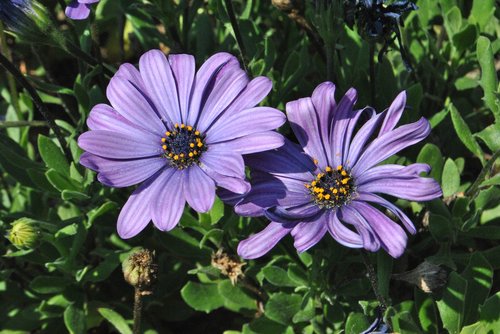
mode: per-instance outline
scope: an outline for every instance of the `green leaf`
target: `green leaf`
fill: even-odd
[[[79,308],[72,304],[64,311],[64,322],[70,334],[86,334],[86,320],[85,315],[83,310]]]
[[[410,312],[406,311],[402,312],[400,312],[391,318],[393,326],[394,326],[394,331],[398,333],[413,334],[418,334],[422,333],[418,326],[415,323],[412,317]]]
[[[211,222],[212,225],[217,223],[224,215],[224,204],[217,196],[215,200],[215,201],[209,213],[210,214]]]
[[[370,324],[367,319],[365,315],[361,313],[351,313],[348,317],[345,326],[345,333],[348,334],[358,334],[362,332],[367,329]]]
[[[460,184],[460,175],[457,167],[455,163],[452,159],[448,158],[445,163],[443,171],[442,180],[442,184],[443,196],[446,197],[450,196],[454,194],[458,191]]]
[[[459,52],[462,52],[473,46],[476,41],[478,35],[478,31],[476,26],[468,24],[459,32],[452,36],[452,40],[453,44]]]
[[[224,306],[224,298],[219,294],[218,285],[216,284],[204,284],[196,283],[189,281],[181,290],[181,295],[184,301],[190,306],[194,309],[198,311],[202,311],[208,313],[220,307]]]
[[[480,131],[480,132],[473,134],[482,140],[488,147],[492,152],[496,152],[496,151],[500,150],[500,123],[494,123]]]
[[[55,276],[36,276],[30,283],[30,288],[34,291],[41,294],[52,294],[59,293],[63,292],[66,288],[71,282],[67,278]]]
[[[483,30],[486,25],[488,24],[495,11],[495,0],[474,0],[473,3],[470,16],[469,21],[478,23],[480,28]]]
[[[443,157],[440,150],[436,145],[427,142],[421,150],[417,158],[417,162],[422,163],[426,163],[430,165],[432,169],[428,176],[430,176],[439,182],[441,179],[443,168]]]
[[[279,287],[290,287],[297,286],[295,282],[289,278],[288,273],[283,269],[279,267],[270,265],[272,266],[270,266],[264,267],[262,271],[265,278],[267,280],[272,284]]]
[[[438,309],[443,323],[443,327],[448,330],[450,334],[458,334],[461,328],[464,318],[465,296],[467,289],[467,281],[455,272],[452,272],[449,277],[449,281],[446,289],[443,293],[442,299],[437,301]]]
[[[424,293],[415,288],[414,293],[415,306],[418,313],[418,317],[421,327],[426,334],[438,334],[438,326],[437,311],[436,306],[432,298],[428,294]]]
[[[294,294],[288,294],[280,292],[272,295],[265,305],[265,314],[268,318],[284,325],[291,324],[293,316],[301,309],[302,299],[300,295]]]
[[[96,219],[101,216],[108,212],[117,208],[117,204],[114,202],[105,202],[99,207],[88,212],[87,214],[88,220],[86,226],[88,228],[90,228],[95,220]]]
[[[480,311],[480,322],[484,328],[484,333],[496,333],[500,327],[500,315],[498,311],[500,310],[500,292],[498,292],[486,300],[485,304],[481,306]]]
[[[53,169],[49,169],[45,174],[50,183],[58,190],[61,191],[66,190],[79,191],[80,189],[79,185],[75,183],[76,182],[72,180],[60,173]]]
[[[431,116],[431,117],[429,120],[432,129],[433,129],[443,121],[448,114],[449,112],[449,108],[444,108],[444,109]]]
[[[303,306],[301,310],[296,313],[292,319],[293,323],[296,323],[309,321],[314,318],[315,314],[315,311],[314,302],[313,298],[307,298],[307,303]]]
[[[64,200],[76,200],[81,201],[89,199],[91,197],[81,192],[70,190],[63,190],[61,193],[61,198]]]
[[[500,185],[500,173],[484,181],[480,184],[480,187],[496,186]]]
[[[452,37],[461,30],[462,24],[462,15],[460,10],[456,5],[446,12],[446,13],[444,17],[444,24],[447,32],[450,37]]]
[[[62,238],[74,235],[77,233],[78,229],[78,224],[76,223],[72,223],[74,224],[71,224],[62,228],[55,233],[55,237],[58,238]]]
[[[126,321],[120,314],[109,308],[100,307],[97,310],[104,318],[112,324],[119,333],[124,334],[132,334],[132,331]]]
[[[451,116],[454,127],[457,134],[459,138],[466,147],[475,155],[480,159],[484,165],[484,160],[483,153],[479,145],[473,136],[470,129],[466,123],[453,104],[449,106],[451,109]]]
[[[287,273],[289,278],[294,282],[295,282],[296,286],[307,286],[308,284],[308,279],[306,271],[296,264],[288,264],[288,268]]]
[[[43,135],[38,135],[38,149],[43,160],[48,167],[53,169],[64,175],[69,177],[69,170],[70,166],[63,153],[61,149],[49,138]]]
[[[485,103],[492,112],[497,123],[500,123],[500,108],[498,99],[496,94],[498,87],[498,80],[495,68],[494,59],[490,41],[487,37],[480,36],[477,41],[477,55],[481,70],[481,75],[480,84],[484,92],[484,98]]]
[[[483,304],[488,296],[492,285],[493,275],[492,267],[482,254],[478,253],[474,253],[471,257],[470,261],[461,276],[466,279],[468,283],[467,288],[467,292],[465,301],[464,324],[470,324],[476,321],[479,315],[478,311],[479,305]]]
[[[220,294],[226,301],[225,306],[238,312],[241,312],[242,309],[255,310],[257,305],[255,300],[248,295],[240,288],[231,284],[230,280],[222,280],[217,284],[218,290]]]

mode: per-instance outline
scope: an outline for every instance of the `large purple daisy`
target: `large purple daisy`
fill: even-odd
[[[263,100],[272,88],[272,82],[264,77],[258,77],[250,81],[234,56],[226,53],[218,53],[208,59],[196,74],[194,57],[184,54],[165,56],[160,50],[153,50],[146,53],[140,58],[139,71],[130,64],[123,64],[111,80],[107,89],[107,96],[112,106],[101,104],[93,108],[87,121],[90,131],[82,134],[78,140],[79,146],[87,151],[80,157],[80,163],[98,172],[98,181],[110,187],[126,187],[146,181],[134,191],[121,211],[118,220],[118,233],[123,238],[133,237],[143,229],[151,219],[157,228],[166,232],[176,226],[181,216],[186,201],[196,212],[207,212],[214,202],[216,187],[221,187],[241,195],[249,191],[250,185],[245,179],[245,169],[242,154],[259,152],[280,147],[284,142],[283,137],[273,130],[285,122],[285,115],[277,109],[266,107],[253,107]]]
[[[88,18],[88,17],[90,13],[90,5],[91,5],[100,1],[101,0],[72,0],[68,6],[66,8],[65,12],[66,16],[74,20],[82,20]]]
[[[265,229],[240,243],[237,250],[241,257],[249,259],[260,257],[274,247],[279,240],[290,232],[294,238],[296,248],[300,253],[315,245],[328,231],[335,240],[345,246],[376,251],[381,247],[394,257],[399,257],[404,251],[407,241],[406,233],[401,226],[381,212],[376,206],[389,210],[399,219],[408,232],[413,234],[417,231],[409,218],[397,206],[376,194],[385,194],[404,199],[418,201],[427,201],[442,195],[440,187],[433,179],[419,176],[423,172],[429,172],[430,168],[427,164],[412,164],[408,166],[393,164],[378,165],[383,161],[403,149],[424,139],[430,132],[429,122],[423,118],[414,123],[395,127],[401,116],[406,104],[406,92],[400,93],[388,109],[378,114],[371,108],[352,110],[358,96],[354,89],[349,90],[337,105],[334,98],[335,86],[328,81],[317,87],[310,98],[304,98],[290,102],[286,106],[288,119],[301,147],[289,141],[280,149],[248,156],[247,164],[252,168],[252,189],[236,207],[236,212],[242,215],[255,216],[265,215],[271,222]],[[361,125],[360,116],[369,119]]]

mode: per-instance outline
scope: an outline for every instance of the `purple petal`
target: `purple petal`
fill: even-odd
[[[164,170],[155,182],[156,186],[154,190],[154,195],[151,199],[152,218],[155,225],[160,231],[169,231],[177,225],[182,215],[186,201],[183,188],[184,178],[183,172],[172,168]]]
[[[120,66],[118,70],[115,74],[114,77],[119,77],[131,83],[141,91],[145,92],[146,90],[140,73],[136,68],[135,66],[129,63],[125,63]]]
[[[374,115],[374,116],[363,125],[357,132],[349,146],[349,150],[346,157],[343,161],[349,166],[353,166],[356,164],[359,157],[362,153],[363,148],[382,121],[385,113]]]
[[[78,2],[87,4],[91,4],[99,2],[101,0],[78,0]]]
[[[326,215],[323,215],[316,220],[308,222],[302,222],[298,224],[292,229],[291,234],[294,239],[294,245],[299,253],[303,252],[307,250],[319,242],[325,234],[327,230],[327,226]]]
[[[221,149],[216,146],[209,146],[207,151],[202,154],[200,159],[201,167],[205,172],[208,168],[222,175],[240,178],[245,178],[245,167],[243,159],[241,154]]]
[[[399,121],[404,110],[406,105],[406,92],[402,91],[395,99],[392,103],[388,110],[383,123],[379,132],[379,136],[383,134],[393,130]]]
[[[264,230],[244,240],[239,243],[237,251],[240,256],[245,259],[254,259],[263,256],[268,252],[285,236],[290,232],[294,225],[286,225],[274,222],[271,222]]]
[[[364,248],[368,250],[373,252],[377,251],[380,247],[380,242],[370,226],[364,217],[355,210],[353,210],[349,205],[341,207],[338,218],[342,221],[353,226],[361,237]]]
[[[246,156],[245,161],[252,169],[270,173],[277,176],[283,176],[288,178],[292,178],[308,182],[314,177],[312,173],[317,168],[310,157],[301,151],[298,145],[285,138],[285,144],[277,149],[275,150],[263,152]]]
[[[71,19],[76,20],[82,20],[88,18],[88,17],[90,13],[90,6],[87,5],[83,3],[79,3],[77,0],[73,0],[68,5],[65,10],[65,15]]]
[[[127,134],[141,132],[145,132],[146,137],[152,135],[141,128],[140,128],[122,116],[115,110],[111,107],[105,104],[99,104],[94,106],[91,111],[87,120],[87,126],[92,130],[104,130],[122,133]]]
[[[300,144],[303,148],[305,152],[313,158],[318,160],[318,164],[320,168],[324,169],[328,164],[326,152],[321,135],[320,130],[319,120],[313,105],[311,98],[302,98],[298,100],[289,102],[286,105],[287,116],[292,129]]]
[[[159,50],[152,50],[143,54],[140,59],[139,64],[140,72],[147,90],[148,94],[162,117],[163,121],[173,123],[181,123],[181,116],[179,106],[178,95],[176,83],[171,67],[164,54]]]
[[[133,160],[113,160],[104,158],[85,152],[80,156],[80,164],[95,171],[99,172],[98,179],[101,183],[111,187],[125,187],[140,183],[153,175],[160,169],[166,166],[166,160],[162,157],[156,157]]]
[[[390,202],[379,196],[374,194],[364,193],[359,193],[357,200],[370,202],[378,204],[384,207],[389,210],[401,220],[401,221],[409,233],[414,234],[416,233],[416,229],[411,220],[396,206]]]
[[[357,92],[354,88],[350,88],[346,93],[339,103],[330,128],[330,136],[329,140],[332,159],[334,161],[330,161],[331,166],[338,166],[345,160],[345,156],[347,152],[343,152],[345,144],[345,137],[351,118],[352,120],[353,107],[357,100]]]
[[[128,135],[120,133],[103,130],[94,130],[83,133],[78,139],[78,145],[83,149],[93,154],[112,159],[130,159],[157,156],[161,155],[160,138],[156,138],[152,135],[148,135],[144,133],[132,133]]]
[[[284,208],[279,206],[268,208],[265,212],[265,216],[270,220],[275,221],[281,223],[287,223],[302,222],[306,221],[309,222],[317,219],[317,217],[321,215],[323,211],[313,203],[310,202],[303,205],[291,208]]]
[[[371,118],[376,115],[376,111],[370,107],[365,107],[364,109],[358,110],[353,111],[354,114],[349,121],[346,131],[344,141],[342,160],[341,164],[346,166],[350,166],[349,162],[351,162],[347,160],[349,154],[352,137],[355,129],[359,120],[363,113],[369,113]]]
[[[358,186],[358,191],[368,193],[382,193],[404,199],[416,201],[428,201],[442,196],[442,192],[441,188],[437,182],[431,178],[405,176],[401,177],[391,176],[375,179]]]
[[[210,210],[215,200],[215,182],[199,167],[195,165],[185,170],[186,177],[184,185],[184,191],[187,202],[196,212],[206,212]]]
[[[404,231],[400,226],[376,209],[369,205],[363,202],[354,201],[349,205],[352,207],[369,223],[372,229],[377,236],[382,246],[392,257],[397,258],[403,254],[407,243],[407,237]]]
[[[254,183],[250,191],[235,207],[235,211],[238,215],[255,217],[264,215],[264,209],[278,205],[278,199],[286,197],[286,191],[281,182],[280,182],[272,178],[269,182]]]
[[[421,118],[419,121],[402,126],[384,134],[373,141],[366,149],[355,165],[352,170],[353,175],[360,175],[368,169],[405,148],[423,140],[430,132],[430,127],[429,123],[425,118]]]
[[[265,131],[267,132],[256,133],[225,142],[218,143],[212,145],[224,150],[231,151],[241,154],[248,154],[260,152],[275,149],[282,146],[284,143],[284,137],[280,134],[276,132],[272,131]]]
[[[369,182],[375,180],[382,178],[387,178],[393,176],[397,178],[400,177],[419,177],[421,173],[426,173],[430,172],[430,165],[420,163],[416,163],[406,166],[394,164],[388,164],[384,165],[376,166],[364,172],[363,174],[356,178],[356,183],[358,186]]]
[[[156,176],[151,178],[136,189],[131,195],[120,212],[117,223],[117,232],[122,239],[126,239],[134,237],[144,229],[151,219],[151,203],[155,202],[151,200],[155,194],[154,193],[154,185],[156,181]]]
[[[225,117],[223,121],[221,120],[216,121],[207,133],[207,144],[229,140],[251,134],[261,132],[268,130],[273,130],[283,125],[286,120],[285,115],[280,111],[276,109],[268,107],[254,107],[237,113],[233,113],[230,117]]]
[[[330,82],[324,82],[316,87],[312,94],[311,98],[318,117],[321,138],[329,138],[329,130],[331,122],[334,116],[334,112],[337,110],[336,106],[335,95],[335,85]],[[326,153],[328,161],[331,161],[331,151],[327,149]]]
[[[234,63],[238,63],[238,60],[230,54],[221,52],[214,55],[207,59],[198,71],[195,78],[195,84],[192,90],[192,95],[187,122],[188,124],[192,125],[196,124],[200,111],[202,108],[206,98],[206,94],[210,92],[210,87],[213,82],[215,76],[221,67],[230,62]]]
[[[226,64],[218,71],[213,80],[213,87],[206,98],[206,101],[202,108],[196,126],[201,132],[205,132],[222,112],[228,107],[250,82],[244,70],[241,69],[239,63],[230,61]]]
[[[193,56],[185,54],[180,54],[176,55],[169,55],[168,60],[177,84],[177,88],[182,122],[187,122],[187,118],[189,111],[190,98],[196,70],[195,61]]]
[[[328,214],[327,226],[328,230],[333,238],[339,243],[347,247],[354,248],[363,248],[363,242],[362,238],[358,233],[354,232],[345,226],[339,219],[336,212],[329,211]]]
[[[217,187],[221,187],[239,195],[245,194],[249,192],[251,188],[250,183],[244,179],[241,178],[231,177],[219,174],[215,172],[206,173],[214,180]]]
[[[114,109],[127,119],[138,126],[149,132],[157,134],[161,134],[165,131],[165,127],[153,108],[146,96],[131,82],[120,76],[114,76],[111,80],[107,88],[106,94]]]

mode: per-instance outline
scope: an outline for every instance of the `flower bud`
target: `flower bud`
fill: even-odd
[[[8,232],[8,238],[12,244],[21,249],[24,248],[35,248],[40,240],[41,232],[37,222],[29,218],[21,218],[11,223],[12,227]]]
[[[397,274],[393,275],[394,278],[405,281],[418,287],[426,293],[431,293],[442,287],[446,284],[447,280],[447,273],[444,269],[437,265],[425,261],[412,270],[401,274]]]
[[[156,279],[157,266],[154,262],[154,252],[144,249],[139,249],[133,252],[122,262],[122,270],[124,275],[124,279],[130,284],[141,291],[147,291]]]

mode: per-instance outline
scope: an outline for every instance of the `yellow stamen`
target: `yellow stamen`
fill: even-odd
[[[318,160],[316,159],[313,160],[314,164],[318,165],[316,164],[318,164]]]
[[[326,194],[325,196],[324,194],[324,198],[327,200],[329,200],[331,196],[330,194]]]
[[[338,171],[341,171],[343,169],[342,165],[338,165],[337,168]]]
[[[197,136],[201,134],[200,133],[199,131],[195,131],[195,135]]]
[[[162,148],[164,150],[168,149],[167,148],[167,145],[163,145]]]
[[[326,172],[331,172],[332,170],[333,169],[329,166],[328,165],[325,169]]]
[[[342,170],[341,173],[342,176],[346,176],[347,174],[345,170]]]
[[[201,142],[198,142],[197,146],[200,147],[204,146],[202,145],[204,144],[200,141]]]
[[[174,160],[178,160],[179,158],[179,156],[178,155],[174,155],[173,159],[174,157]]]
[[[189,155],[189,157],[193,157],[195,155],[191,152],[187,155]]]
[[[190,143],[189,145],[192,149],[193,147],[194,149],[195,145],[194,143]]]
[[[166,136],[170,136],[171,134],[172,133],[168,131],[166,132],[165,133]]]
[[[166,142],[166,138],[161,138],[161,142],[165,143]]]
[[[190,131],[192,131],[193,127],[192,129],[192,126],[187,126],[187,130]]]

